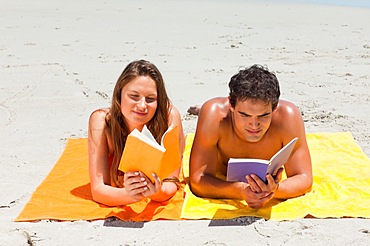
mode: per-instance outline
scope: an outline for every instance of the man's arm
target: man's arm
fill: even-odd
[[[284,126],[283,131],[287,132],[286,137],[287,142],[295,136],[299,138],[292,153],[288,161],[284,166],[287,177],[284,181],[280,182],[278,190],[276,192],[274,197],[283,199],[295,197],[305,194],[311,190],[313,180],[312,173],[312,167],[310,154],[307,143],[304,123],[300,111],[292,102],[282,101],[283,108],[285,109],[280,120],[285,121],[279,123]]]

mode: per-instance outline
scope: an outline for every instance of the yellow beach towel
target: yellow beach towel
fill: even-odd
[[[168,203],[160,203],[147,201],[143,201],[130,205],[118,207],[110,207],[94,202],[92,198],[89,181],[88,168],[87,138],[81,139],[69,139],[62,155],[49,174],[33,194],[15,221],[30,221],[46,219],[65,220],[90,220],[103,219],[114,216],[126,221],[147,221],[161,219],[166,219],[179,220],[184,196],[182,187],[173,198]]]
[[[289,199],[285,201],[273,200],[263,209],[252,209],[248,207],[244,201],[221,199],[207,199],[199,198],[192,194],[188,186],[185,187],[185,200],[182,211],[181,218],[188,219],[227,219],[245,216],[254,216],[274,220],[290,220],[307,217],[327,218],[330,217],[357,217],[370,218],[370,160],[356,143],[350,133],[318,133],[316,134],[307,134],[307,139],[311,153],[314,179],[313,188],[311,192],[303,196],[297,198]],[[187,145],[185,158],[188,158],[194,135],[187,136]],[[188,177],[189,173],[188,166],[188,159],[184,159],[184,176]]]

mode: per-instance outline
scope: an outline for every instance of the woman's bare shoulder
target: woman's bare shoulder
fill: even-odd
[[[107,115],[109,113],[110,109],[108,108],[101,108],[93,111],[90,116],[89,122],[90,126],[101,126],[105,125],[106,114]]]
[[[100,108],[95,110],[91,113],[90,117],[99,117],[104,116],[104,118],[106,114],[109,113],[110,109],[108,108]]]
[[[175,106],[171,104],[169,111],[169,120],[168,124],[169,126],[172,125],[177,125],[182,124],[181,116],[180,112]]]
[[[180,115],[180,113],[178,109],[172,104],[171,103],[169,110],[169,114],[172,116]]]

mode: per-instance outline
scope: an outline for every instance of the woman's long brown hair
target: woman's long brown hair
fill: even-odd
[[[119,179],[119,172],[118,167],[126,141],[128,134],[129,134],[128,129],[124,122],[124,117],[121,111],[121,92],[124,86],[125,86],[134,79],[139,76],[148,76],[155,81],[157,89],[157,109],[152,119],[147,124],[148,129],[152,132],[158,143],[160,143],[161,137],[168,128],[170,105],[170,101],[167,95],[163,79],[161,74],[155,65],[145,60],[137,60],[139,61],[134,61],[127,65],[118,79],[113,92],[112,103],[110,110],[106,117],[106,123],[110,133],[113,144],[114,155],[111,170],[111,179],[112,185],[119,187],[123,187],[123,183],[122,179]]]

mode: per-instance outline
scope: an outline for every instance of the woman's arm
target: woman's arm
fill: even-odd
[[[184,151],[185,145],[185,137],[182,124],[181,116],[178,110],[178,109],[173,106],[172,105],[170,113],[169,126],[171,125],[178,126],[179,143],[181,158],[182,156]]]
[[[109,109],[99,109],[92,113],[89,120],[88,133],[88,148],[89,170],[92,196],[95,201],[110,206],[123,205],[136,202],[140,200],[141,196],[134,197],[130,196],[125,188],[112,187],[110,184],[110,175],[109,150],[108,137],[106,128],[105,117]]]

